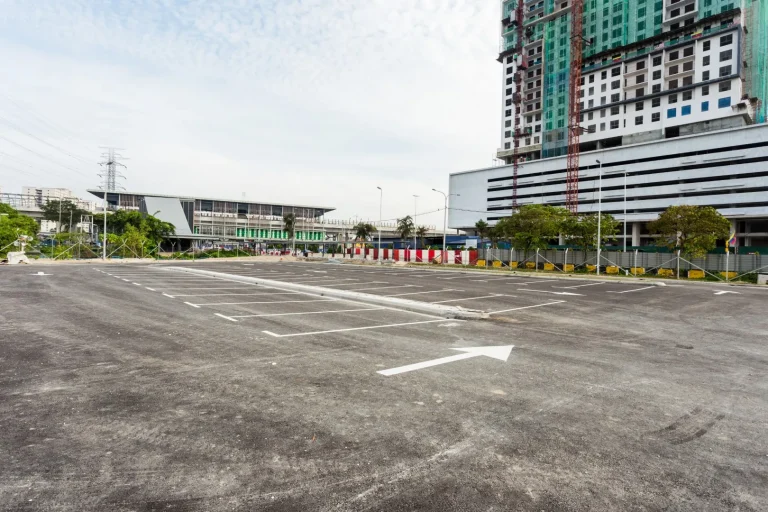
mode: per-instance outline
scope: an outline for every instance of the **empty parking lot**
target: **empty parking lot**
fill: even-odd
[[[2,269],[3,342],[0,346],[2,443],[9,462],[2,470],[0,501],[15,510],[579,510],[762,510],[766,501],[768,446],[763,426],[768,421],[765,379],[768,333],[766,289],[689,284],[661,287],[642,282],[597,281],[404,268],[298,263],[200,262],[168,265],[114,265],[47,266],[42,277],[28,267]],[[490,314],[487,320],[466,321],[326,295],[321,289],[337,289],[480,310]],[[282,289],[280,282],[320,287],[311,293]],[[273,286],[243,282],[238,276],[274,280]],[[221,275],[199,275],[183,269],[205,269]]]

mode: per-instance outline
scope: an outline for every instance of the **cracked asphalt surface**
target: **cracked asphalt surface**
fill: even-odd
[[[658,287],[639,282],[600,282],[363,266],[298,263],[121,264],[0,267],[0,419],[0,510],[221,511],[235,510],[408,511],[766,510],[768,501],[768,289],[697,284]],[[314,296],[169,271],[171,265],[325,286],[491,311],[490,320],[461,322],[346,301],[321,300]],[[452,348],[515,345],[507,361],[477,357],[385,377],[377,371],[458,354]]]

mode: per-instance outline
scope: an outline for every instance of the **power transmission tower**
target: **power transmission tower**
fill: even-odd
[[[103,186],[99,187],[104,191],[103,209],[103,229],[102,252],[102,259],[106,260],[107,236],[107,217],[108,193],[117,191],[118,187],[122,190],[125,188],[116,184],[117,178],[127,179],[118,171],[118,167],[128,168],[119,161],[124,160],[123,156],[116,152],[118,148],[106,147],[101,147],[108,151],[101,156],[106,160],[98,164],[105,167],[104,171],[98,174],[103,180]]]
[[[125,177],[119,172],[118,167],[128,168],[120,162],[126,159],[120,154],[116,152],[120,150],[120,148],[107,147],[101,147],[102,149],[106,149],[107,151],[101,155],[104,160],[98,164],[104,166],[105,170],[104,179],[105,177],[105,192],[112,192],[116,191],[118,186],[116,182],[118,177],[125,179]]]

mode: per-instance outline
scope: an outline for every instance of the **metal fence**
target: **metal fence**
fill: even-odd
[[[675,253],[646,253],[637,251],[627,252],[601,251],[601,266],[613,265],[623,268],[641,267],[648,271],[659,268],[678,269],[678,264],[681,272],[693,269],[701,269],[710,272],[720,272],[725,271],[736,272],[740,274],[752,272],[768,273],[768,255],[752,254],[745,255],[735,254],[709,254],[701,258],[690,258],[680,257]],[[577,268],[587,264],[596,265],[597,251],[561,250],[522,251],[513,249],[479,249],[479,258],[491,261],[500,261],[505,263],[513,261],[519,262],[550,263],[557,265],[572,264]]]

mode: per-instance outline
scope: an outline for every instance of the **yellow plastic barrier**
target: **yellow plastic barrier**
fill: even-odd
[[[554,271],[555,269],[555,268],[554,264],[549,263],[545,263],[543,269],[546,271]]]
[[[657,276],[664,277],[674,277],[675,275],[675,270],[673,269],[669,269],[659,268],[657,271]]]
[[[596,272],[596,266],[594,265],[586,264],[587,272]]]
[[[737,272],[719,272],[720,276],[727,279],[734,279],[738,276]]]
[[[693,270],[688,270],[687,275],[688,279],[701,279],[705,278],[705,272],[701,270],[697,270],[691,269]]]
[[[609,274],[619,274],[619,267],[617,266],[607,266],[606,269],[606,273]]]
[[[535,262],[526,262],[526,266],[525,264],[526,269],[535,269],[536,267],[536,266]]]
[[[645,274],[645,268],[643,267],[634,267],[630,268],[630,273],[633,275],[638,275]]]
[[[481,267],[485,267],[486,265],[486,261],[481,259],[477,260],[476,266]]]
[[[492,263],[492,267],[497,268],[501,268],[502,266],[502,262],[498,260],[494,260]]]
[[[574,270],[574,265],[572,264],[565,264],[564,267],[564,271],[569,272],[575,271]]]
[[[512,269],[517,269],[518,267],[518,262],[516,261],[514,261],[509,263],[509,267]]]

